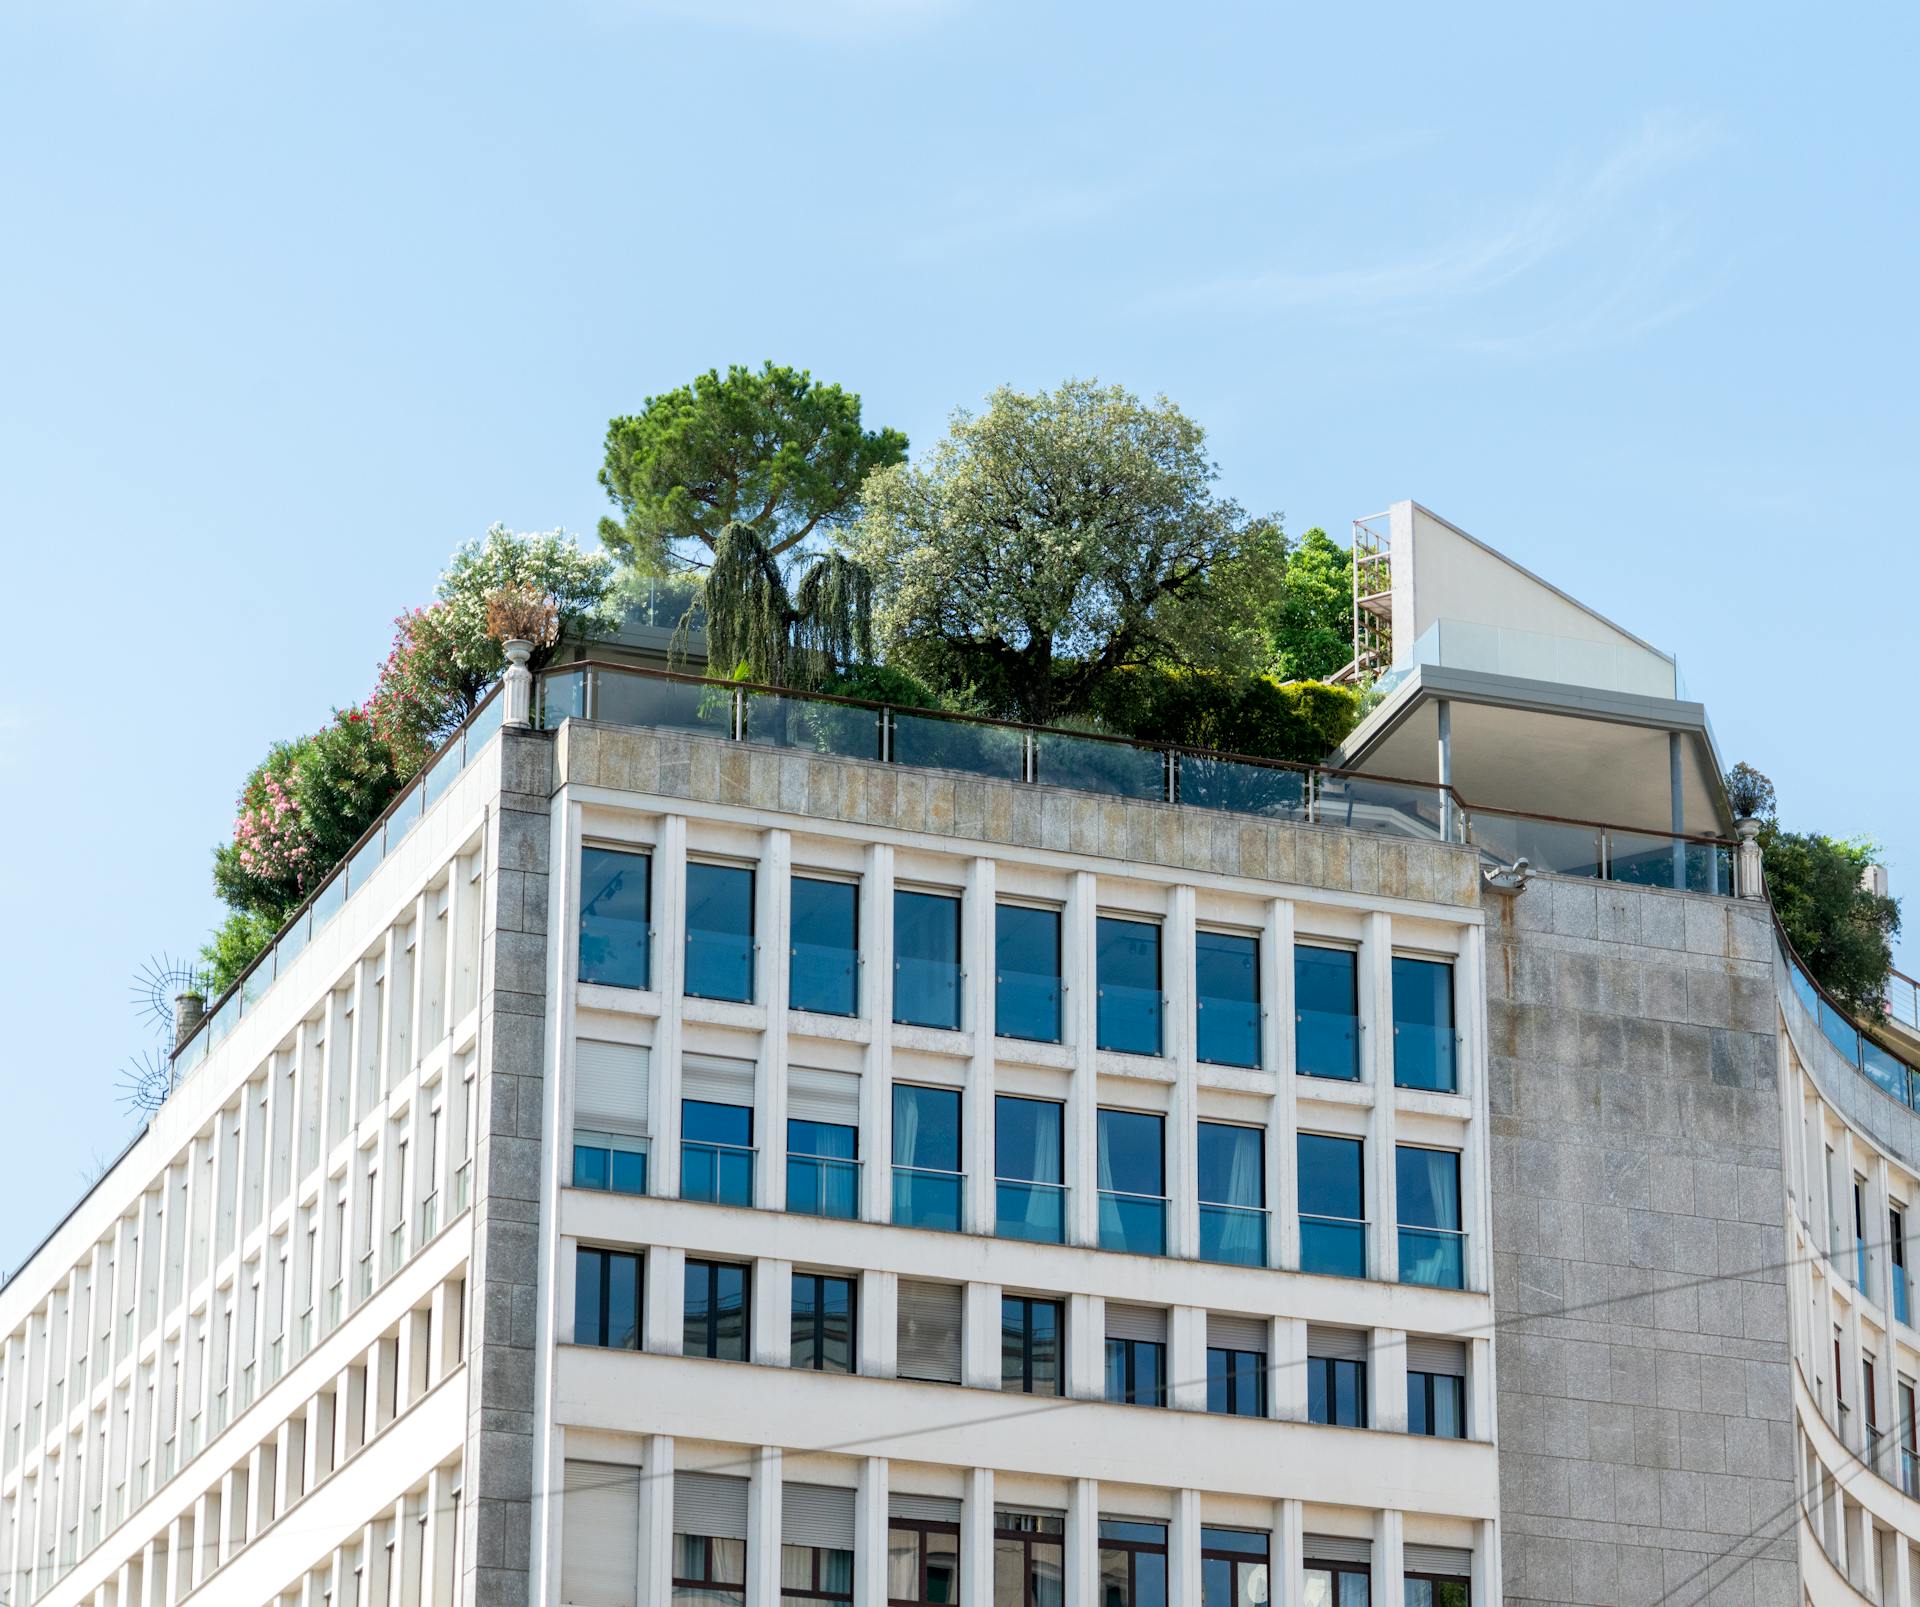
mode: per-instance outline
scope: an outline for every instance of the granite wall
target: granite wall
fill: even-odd
[[[1772,937],[1764,905],[1579,881],[1539,877],[1518,896],[1489,896],[1488,988],[1498,1407],[1505,1600],[1509,1604],[1798,1603],[1784,1214]]]

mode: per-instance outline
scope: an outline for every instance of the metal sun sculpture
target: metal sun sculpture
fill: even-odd
[[[175,999],[183,993],[205,991],[204,977],[198,968],[190,963],[175,960],[164,952],[147,958],[130,987],[136,1014],[156,1028],[164,1042],[171,1044],[175,1023]]]
[[[132,1057],[121,1069],[117,1080],[118,1100],[122,1108],[129,1113],[150,1114],[159,1109],[171,1091],[171,1064],[165,1053],[157,1050],[148,1050]]]

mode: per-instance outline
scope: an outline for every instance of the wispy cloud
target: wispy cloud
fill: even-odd
[[[1401,257],[1305,272],[1294,269],[1255,270],[1214,277],[1151,298],[1158,309],[1209,309],[1245,313],[1315,310],[1332,316],[1451,315],[1460,345],[1507,355],[1537,355],[1637,336],[1690,311],[1703,292],[1676,285],[1676,270],[1692,254],[1693,234],[1681,210],[1658,192],[1663,181],[1698,162],[1720,142],[1712,124],[1656,116],[1586,170],[1563,174],[1536,198],[1495,223]],[[1483,309],[1489,326],[1476,331],[1462,323],[1461,313]]]

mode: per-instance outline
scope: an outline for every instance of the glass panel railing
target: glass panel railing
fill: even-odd
[[[1462,840],[1463,825],[1458,808],[1443,808],[1444,793],[1439,787],[1343,773],[1322,772],[1315,781],[1313,819],[1320,824],[1429,840]]]
[[[1908,1076],[1906,1065],[1871,1040],[1860,1035],[1861,1069],[1867,1077],[1886,1093],[1903,1103],[1909,1103]]]
[[[1394,1027],[1394,1080],[1397,1087],[1428,1091],[1454,1092],[1456,1088],[1455,1054],[1456,1038],[1453,1027],[1411,1022],[1395,1022]]]
[[[684,1140],[681,1145],[681,1177],[680,1198],[684,1200],[739,1206],[752,1206],[754,1150],[747,1147]]]
[[[1001,969],[995,973],[995,1033],[1000,1036],[1040,1042],[1059,1042],[1061,1035],[1062,984],[1060,976]]]
[[[790,950],[789,999],[790,1008],[843,1016],[855,1016],[858,1004],[858,953],[842,944],[811,943],[795,930]]]
[[[349,859],[347,870],[347,889],[349,895],[360,890],[385,858],[386,845],[384,829],[374,832]]]
[[[1102,1189],[1098,1195],[1099,1245],[1104,1249],[1158,1256],[1166,1254],[1166,1226],[1167,1204],[1165,1198]]]
[[[1268,1213],[1265,1209],[1203,1201],[1199,1205],[1200,1259],[1243,1266],[1265,1267],[1268,1255]]]
[[[1014,781],[1024,781],[1026,760],[1025,733],[1018,728],[995,726],[896,710],[889,717],[889,758],[897,764],[955,770],[978,776]]]
[[[1065,1243],[1066,1187],[1061,1184],[1015,1179],[996,1179],[996,1235],[1005,1238],[1056,1244]]]
[[[587,718],[598,722],[684,730],[728,739],[734,735],[735,689],[707,682],[660,678],[595,670],[589,679]]]
[[[896,1165],[893,1169],[892,1223],[897,1225],[957,1232],[961,1230],[965,1174]]]
[[[875,709],[771,692],[747,691],[745,695],[745,739],[751,742],[782,748],[871,761],[881,758],[880,712]]]
[[[423,807],[430,808],[451,786],[464,767],[464,760],[460,745],[456,741],[428,766],[421,787],[423,795]]]
[[[893,1020],[897,1023],[958,1030],[961,1019],[961,970],[958,964],[949,961],[900,958],[895,961]]]
[[[1891,1287],[1893,1314],[1896,1320],[1902,1323],[1910,1323],[1910,1291],[1904,1266],[1894,1265],[1891,1270]]]
[[[1823,997],[1819,999],[1818,1018],[1821,1030],[1830,1043],[1851,1064],[1858,1068],[1860,1064],[1860,1036],[1849,1020]]]
[[[753,964],[755,943],[751,936],[737,933],[689,930],[686,935],[684,990],[687,996],[734,1002],[750,1002],[753,994]]]
[[[1160,750],[1133,746],[1126,743],[1048,731],[1034,732],[1035,758],[1034,780],[1041,784],[1127,798],[1162,800],[1167,799],[1167,757]]]
[[[1359,1080],[1358,1016],[1346,1012],[1303,1009],[1296,1012],[1296,1070],[1299,1075],[1348,1081]]]
[[[1096,1042],[1099,1049],[1145,1056],[1159,1056],[1162,1051],[1162,995],[1158,988],[1147,988],[1121,983],[1102,983],[1097,988]]]
[[[569,718],[585,719],[587,715],[587,685],[590,672],[583,668],[548,670],[540,676],[536,703],[538,723],[545,728],[554,728]]]
[[[473,1163],[471,1159],[461,1164],[454,1174],[453,1199],[453,1213],[457,1215],[465,1210],[471,1202],[471,1192],[473,1169]]]
[[[1213,996],[1203,996],[1197,999],[1196,1046],[1198,1058],[1205,1063],[1256,1069],[1260,1063],[1260,1008],[1257,1002]]]
[[[1305,1272],[1360,1278],[1367,1277],[1366,1222],[1361,1220],[1318,1216],[1303,1214],[1300,1220],[1300,1269]]]
[[[858,1218],[860,1197],[860,1162],[856,1160],[789,1153],[787,1157],[786,1209],[793,1213],[848,1220]]]
[[[1595,828],[1490,812],[1476,807],[1471,818],[1469,836],[1474,845],[1503,864],[1512,864],[1524,857],[1536,872],[1600,879],[1603,869],[1602,833]]]
[[[1177,759],[1177,801],[1190,806],[1297,821],[1306,819],[1311,772],[1184,752]]]
[[[1398,1231],[1400,1282],[1407,1284],[1456,1289],[1463,1288],[1465,1234],[1447,1230],[1403,1226]]]

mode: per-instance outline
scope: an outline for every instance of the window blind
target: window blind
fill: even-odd
[[[790,1118],[857,1127],[859,1116],[859,1078],[856,1074],[794,1065],[788,1072],[788,1114]]]
[[[898,1348],[896,1370],[898,1377],[959,1384],[961,1375],[962,1287],[902,1280],[898,1287]]]
[[[854,1491],[850,1488],[786,1482],[782,1490],[782,1543],[847,1551],[854,1549]]]
[[[934,1522],[960,1523],[962,1515],[962,1504],[959,1498],[909,1494],[891,1494],[889,1500],[889,1515],[894,1518]]]
[[[1269,1325],[1266,1319],[1215,1313],[1209,1313],[1207,1325],[1207,1341],[1211,1348],[1224,1349],[1265,1354],[1269,1347]]]
[[[1459,1377],[1467,1375],[1467,1356],[1465,1344],[1459,1341],[1410,1335],[1406,1342],[1408,1371]]]
[[[1465,1577],[1471,1574],[1472,1553],[1468,1549],[1408,1542],[1404,1546],[1404,1567],[1409,1571]]]
[[[1363,1330],[1354,1330],[1308,1324],[1308,1356],[1338,1360],[1366,1361],[1367,1357],[1367,1333]]]
[[[694,1472],[677,1472],[674,1477],[674,1532],[682,1534],[744,1540],[747,1536],[748,1481],[744,1478]]]
[[[1111,1338],[1149,1341],[1165,1344],[1167,1336],[1167,1314],[1164,1309],[1124,1305],[1108,1302],[1105,1308],[1106,1335]]]
[[[1309,1533],[1303,1536],[1303,1558],[1310,1567],[1314,1562],[1347,1562],[1371,1565],[1371,1539],[1318,1535]]]
[[[646,1047],[585,1039],[577,1040],[575,1056],[575,1124],[578,1128],[618,1135],[645,1137],[648,1132],[649,1071],[650,1055]]]
[[[571,1461],[564,1464],[560,1599],[568,1607],[637,1607],[639,1563],[639,1467]]]
[[[734,1058],[686,1052],[682,1057],[682,1098],[713,1103],[752,1106],[754,1094],[754,1062]]]

